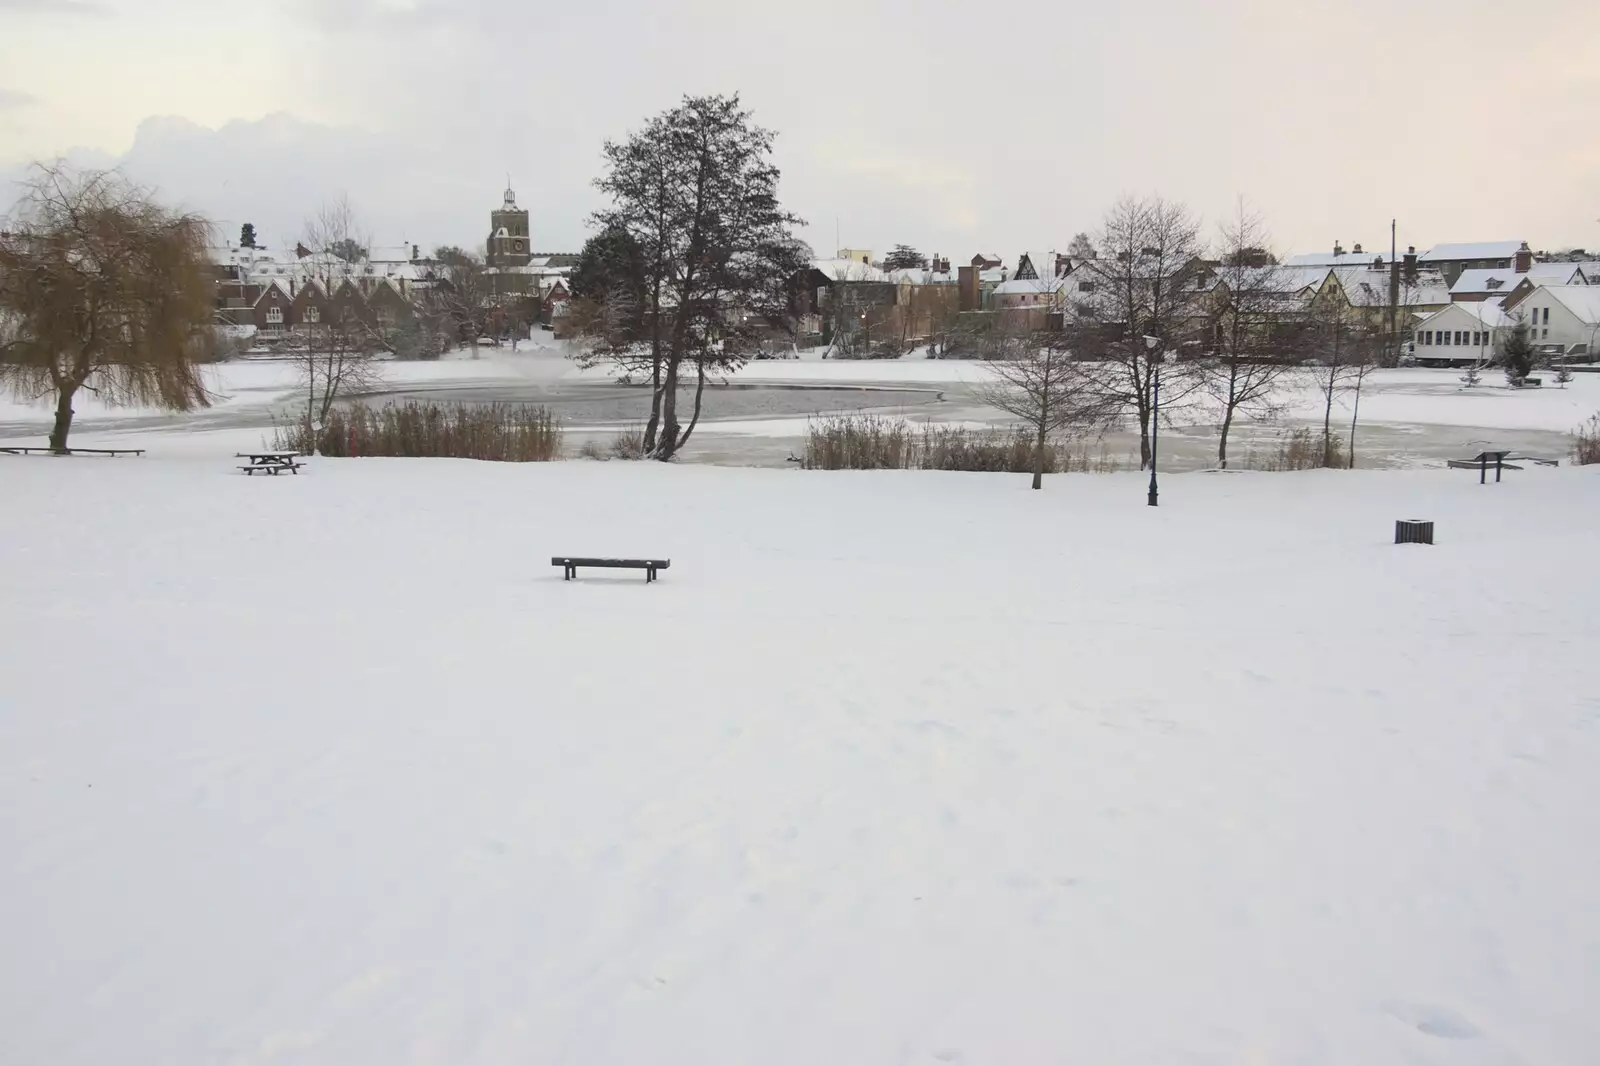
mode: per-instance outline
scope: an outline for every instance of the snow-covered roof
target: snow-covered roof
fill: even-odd
[[[1451,296],[1484,293],[1508,293],[1525,275],[1516,272],[1513,267],[1505,268],[1485,268],[1464,270],[1450,289]]]
[[[1600,324],[1600,286],[1580,285],[1541,285],[1529,299],[1536,298],[1541,292],[1558,301],[1589,327]]]
[[[1555,285],[1584,284],[1587,272],[1581,269],[1582,264],[1567,262],[1561,263],[1549,262],[1533,263],[1529,271],[1523,276],[1537,283]]]
[[[1045,275],[1039,279],[1015,279],[1001,283],[994,290],[994,295],[1027,295],[1052,294],[1061,291],[1065,284],[1065,279]]]
[[[1499,241],[1439,244],[1418,256],[1419,262],[1424,263],[1465,260],[1499,259],[1511,260],[1526,242],[1514,241]]]
[[[1453,315],[1462,315],[1472,319],[1492,329],[1509,327],[1514,320],[1505,312],[1501,300],[1496,297],[1480,301],[1453,303],[1437,311],[1422,317],[1418,325],[1424,326]]]
[[[1366,251],[1357,252],[1348,250],[1344,250],[1337,254],[1330,252],[1304,253],[1289,256],[1282,260],[1282,266],[1299,268],[1322,267],[1350,267],[1370,265],[1381,253]]]
[[[981,270],[978,275],[981,283],[992,283],[999,284],[1004,282],[1008,274],[1007,269],[1002,266]]]
[[[858,282],[863,281],[872,281],[879,282],[887,280],[887,275],[881,269],[850,259],[813,260],[813,268],[833,280]]]

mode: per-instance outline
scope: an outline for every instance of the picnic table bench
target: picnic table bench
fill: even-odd
[[[259,473],[275,475],[286,471],[295,475],[305,464],[296,461],[301,453],[289,451],[273,451],[256,453],[236,453],[236,458],[242,458],[249,461],[238,468],[248,475]]]
[[[1447,459],[1447,467],[1454,469],[1477,469],[1480,473],[1480,484],[1486,483],[1487,470],[1492,463],[1496,473],[1496,482],[1500,482],[1502,470],[1522,470],[1521,466],[1515,465],[1516,462],[1529,462],[1546,466],[1558,466],[1560,460],[1516,454],[1509,450],[1484,451],[1469,459]]]
[[[644,569],[647,573],[647,584],[657,580],[657,571],[669,568],[671,560],[565,557],[553,557],[552,566],[561,566],[564,570],[564,582],[576,579],[578,567],[618,569]]]
[[[97,454],[114,456],[125,455],[144,455],[144,449],[67,448],[58,452],[48,446],[26,446],[0,445],[0,453],[23,455],[37,453],[60,454]]]

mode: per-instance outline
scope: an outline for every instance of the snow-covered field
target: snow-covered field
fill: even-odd
[[[1461,471],[1165,477],[1161,509],[1146,509],[1138,476],[1065,476],[1030,494],[1022,477],[918,473],[824,474],[612,463],[509,466],[442,461],[316,460],[301,478],[245,479],[224,458],[197,455],[133,460],[0,458],[0,1063],[119,1064],[999,1063],[1539,1066],[1593,1062],[1600,1038],[1600,670],[1594,553],[1600,486],[1595,470],[1523,470],[1488,488]],[[548,558],[559,552],[665,554],[674,562],[657,585],[630,573],[563,583]],[[1438,547],[1391,545],[1394,518],[1436,520]]]

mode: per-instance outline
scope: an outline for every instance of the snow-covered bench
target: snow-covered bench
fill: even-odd
[[[564,580],[575,580],[578,567],[636,569],[644,569],[647,573],[647,584],[657,580],[657,571],[670,568],[670,560],[563,557],[553,557],[552,566],[561,566],[564,570]]]

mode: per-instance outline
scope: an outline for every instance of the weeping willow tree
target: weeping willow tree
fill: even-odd
[[[25,403],[54,398],[55,416],[49,444],[53,452],[66,453],[75,397],[83,390],[112,406],[150,406],[181,411],[209,405],[199,365],[215,348],[213,279],[207,252],[207,223],[195,216],[176,213],[155,202],[149,192],[110,172],[75,171],[61,165],[35,165],[11,218],[0,224],[0,386]]]

